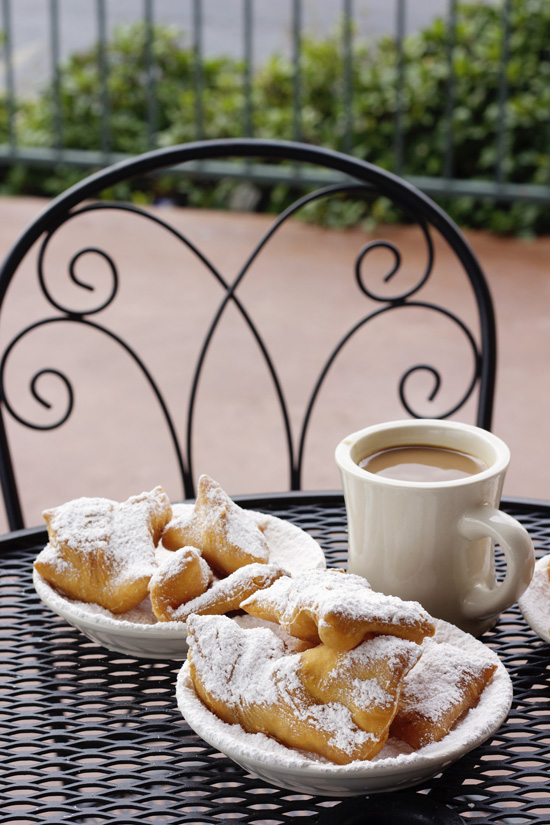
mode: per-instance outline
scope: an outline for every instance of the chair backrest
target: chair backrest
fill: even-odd
[[[143,412],[143,427],[150,432],[163,423],[174,455],[179,488],[170,491],[172,497],[193,497],[197,471],[216,474],[196,460],[195,432],[202,419],[199,393],[215,343],[221,347],[220,374],[249,408],[258,404],[257,415],[263,420],[266,395],[275,399],[282,420],[281,443],[286,445],[288,489],[302,488],[306,440],[319,396],[332,393],[332,367],[350,347],[364,360],[359,372],[344,361],[344,385],[352,393],[331,416],[339,436],[370,423],[364,400],[358,401],[357,418],[345,419],[355,393],[379,397],[377,379],[367,378],[369,368],[388,374],[397,368],[397,394],[408,416],[449,417],[468,409],[478,425],[490,430],[496,367],[495,322],[490,294],[478,261],[458,228],[434,202],[397,176],[346,155],[301,144],[250,139],[205,141],[150,152],[91,175],[52,201],[13,245],[0,270],[0,414],[1,482],[10,528],[24,526],[19,491],[33,478],[42,489],[39,506],[52,506],[50,480],[59,475],[71,481],[86,464],[102,463],[105,480],[118,473],[117,441]],[[232,167],[225,160],[238,164],[239,178],[254,163],[254,198],[263,197],[262,180],[276,182],[284,206],[277,218],[245,214],[236,228],[232,215],[140,206],[139,181],[150,176],[163,192],[163,174],[177,172],[180,189],[198,173],[207,181],[217,174],[229,185]],[[377,215],[377,204],[390,204],[407,225],[400,236],[388,225],[382,237],[373,222],[335,233],[292,220],[302,211],[332,215],[325,206],[331,201],[351,211],[352,198],[363,221]],[[458,395],[447,401],[437,360],[440,344],[428,321],[417,319],[420,311],[461,338],[451,374],[464,359],[470,363]],[[134,489],[163,482],[142,454],[144,438],[132,436],[138,467],[133,471]],[[415,358],[413,345],[399,338],[412,331],[413,339],[428,339],[434,359],[394,363],[386,357],[393,341],[407,358]],[[199,264],[214,305],[203,317],[200,277],[187,286],[180,304],[171,287]],[[122,314],[121,328],[113,329],[114,308],[128,297],[127,285],[140,267],[147,275],[137,282],[141,304]],[[234,464],[239,464],[239,435],[220,421],[218,433],[206,435],[216,453],[229,446]],[[118,368],[92,386],[93,369],[112,367],[111,347],[123,352],[132,374],[128,380]],[[94,442],[96,420],[104,413],[115,444],[102,459]],[[379,326],[391,314],[400,317],[394,332],[377,344],[361,339],[367,328]],[[64,423],[72,452],[54,437],[52,457],[42,459],[38,433],[56,433]],[[291,362],[298,401],[288,400],[285,381],[273,354],[280,350]],[[155,347],[162,376],[158,380],[146,354],[127,341],[137,329],[145,333],[145,347]],[[133,393],[135,374],[152,390],[158,424]],[[71,420],[91,399],[96,406],[83,437],[70,432]],[[239,383],[246,368],[258,360],[269,379],[243,391]],[[252,228],[255,240],[242,261],[220,248],[225,237],[245,244]],[[340,308],[339,293],[351,285],[353,292],[333,329],[325,311]],[[64,359],[75,355],[85,379],[76,391]],[[421,250],[409,265],[399,244],[413,234]],[[316,374],[307,387],[299,370],[316,349]],[[427,378],[423,386],[426,411],[410,400],[409,388]],[[129,202],[105,198],[121,185],[134,180]],[[296,350],[286,339],[295,326],[303,327],[307,340]],[[123,415],[119,401],[111,405],[109,387],[116,386],[131,408]],[[258,464],[269,462],[269,451],[280,453],[268,430],[265,454],[258,450]],[[290,290],[288,309],[272,311],[274,296]],[[45,334],[54,329],[53,365],[47,366]],[[213,403],[226,407],[227,386],[217,399],[220,378],[213,378]],[[259,355],[241,354],[243,327]],[[76,326],[92,338],[80,349],[71,336]],[[242,330],[224,337],[221,331],[228,317]],[[302,297],[301,281],[310,281],[315,299]],[[178,383],[187,383],[185,401],[171,394]],[[122,238],[119,221],[134,221],[135,228]],[[461,280],[450,298],[444,284],[456,276]],[[208,214],[213,214],[226,235],[209,228]],[[15,456],[14,439],[24,449],[23,469]],[[327,258],[318,247],[323,239],[334,241]],[[334,260],[343,249],[348,278]],[[160,299],[161,316],[151,317],[154,296]],[[117,242],[124,247],[122,264],[113,257]],[[63,262],[69,238],[78,250]],[[101,490],[79,487],[74,493],[103,495]],[[145,240],[148,224],[162,239]],[[475,309],[461,316],[465,295]],[[237,198],[251,194],[242,183],[236,190]],[[290,240],[282,240],[285,227],[293,227]],[[271,246],[284,258],[266,257]],[[33,357],[44,359],[37,367],[28,367]],[[249,307],[248,299],[259,308],[259,319]],[[326,307],[320,315],[314,314],[314,303]],[[100,338],[105,352],[93,355]],[[434,402],[442,399],[446,407],[434,410]],[[100,236],[95,219],[104,218]],[[18,295],[22,312],[14,311]]]

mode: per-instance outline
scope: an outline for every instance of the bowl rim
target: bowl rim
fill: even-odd
[[[538,559],[535,564],[534,573],[528,588],[518,600],[518,605],[525,620],[530,627],[543,641],[550,643],[550,606],[543,621],[538,609],[541,601],[548,605],[547,597],[550,592],[550,552]]]

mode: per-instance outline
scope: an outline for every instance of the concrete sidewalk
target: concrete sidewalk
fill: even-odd
[[[41,509],[84,494],[121,498],[161,482],[173,498],[181,495],[167,437],[159,426],[158,405],[142,392],[143,380],[133,365],[113,351],[112,340],[93,329],[55,323],[28,334],[14,351],[8,373],[10,399],[20,415],[40,424],[50,424],[66,407],[66,389],[58,377],[43,375],[36,387],[53,404],[49,410],[29,394],[29,380],[42,368],[59,369],[74,384],[75,410],[66,426],[42,434],[8,420],[29,525],[40,523]],[[157,376],[180,429],[187,407],[186,387],[202,336],[220,300],[220,288],[191,254],[165,232],[118,213],[108,213],[100,243],[98,216],[84,216],[55,238],[47,254],[46,279],[57,299],[72,307],[92,306],[110,293],[111,273],[105,258],[96,252],[81,256],[77,275],[98,288],[96,293],[70,285],[67,273],[71,256],[85,246],[98,246],[115,260],[120,275],[119,300],[103,312],[88,317],[132,343],[142,337],[147,366]],[[326,230],[294,222],[271,242],[238,290],[279,366],[296,438],[313,381],[335,343],[369,307],[353,280],[353,263],[360,247],[374,237],[365,232]],[[504,494],[550,499],[550,237],[528,242],[474,232],[467,236],[486,274],[495,303],[500,350],[494,429],[509,445],[513,454]],[[413,383],[414,402],[423,414],[435,414],[451,405],[469,380],[456,355],[470,357],[462,335],[440,319],[424,319],[411,312],[394,319],[372,321],[338,358],[316,405],[307,442],[304,488],[337,488],[339,484],[332,456],[336,442],[347,433],[376,421],[405,416],[395,396],[398,379],[412,363],[434,363],[444,376],[441,392],[431,407],[425,400],[431,389],[431,377],[418,375]],[[209,472],[232,494],[286,489],[288,481],[283,455],[284,439],[271,381],[238,314],[230,306],[215,337],[215,347],[208,357],[196,414],[198,446],[195,455],[195,472]],[[227,277],[231,279],[272,220],[266,216],[163,208],[159,213],[198,243]],[[391,262],[388,253],[376,252],[365,276],[376,290],[398,290],[416,283],[425,265],[425,250],[414,227],[386,227],[375,232],[398,245],[404,261],[398,283],[382,284]],[[2,349],[26,322],[53,314],[37,288],[35,272],[29,262],[10,289],[0,323]],[[476,320],[472,297],[446,248],[437,245],[436,271],[425,299],[450,307],[466,319]],[[3,256],[23,229],[46,204],[39,199],[0,198],[0,252]],[[428,330],[443,338],[426,349],[423,340]],[[459,418],[473,422],[474,408],[470,402]],[[106,375],[98,386],[90,377],[97,366]],[[2,514],[0,531],[7,528]]]

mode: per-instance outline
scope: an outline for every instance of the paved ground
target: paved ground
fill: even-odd
[[[43,367],[61,370],[73,382],[76,409],[65,427],[42,434],[9,421],[29,525],[39,523],[41,508],[84,494],[124,497],[161,482],[173,497],[181,497],[168,439],[159,426],[158,405],[142,392],[143,379],[124,353],[96,329],[56,323],[29,333],[14,351],[8,369],[10,399],[20,415],[43,425],[61,415],[67,401],[63,383],[43,375],[36,387],[52,404],[50,410],[34,401],[28,390],[30,377]],[[352,268],[356,253],[372,237],[363,232],[328,231],[296,222],[262,254],[240,291],[278,365],[296,435],[315,376],[336,341],[367,309],[368,302],[353,283]],[[494,431],[507,441],[513,453],[504,493],[550,499],[550,237],[528,242],[472,233],[467,235],[487,274],[497,313],[500,355]],[[124,215],[109,212],[101,248],[116,260],[120,276],[119,300],[103,313],[89,316],[133,344],[141,339],[149,368],[158,375],[180,433],[187,403],[185,389],[200,339],[220,299],[219,287],[192,255],[163,231],[131,224]],[[376,421],[404,416],[396,400],[397,379],[413,363],[436,364],[444,377],[439,397],[432,405],[424,400],[432,388],[428,376],[418,376],[413,401],[425,415],[451,406],[469,380],[456,355],[470,357],[466,343],[450,323],[404,312],[372,322],[335,364],[313,414],[303,482],[305,488],[336,488],[339,484],[332,456],[336,442],[349,432]],[[214,338],[214,349],[207,361],[196,414],[199,446],[195,454],[195,472],[209,472],[233,494],[287,488],[284,440],[271,384],[262,361],[250,347],[251,337],[234,311],[229,311]],[[160,214],[194,239],[230,278],[270,222],[267,217],[164,208]],[[46,279],[57,299],[75,308],[108,294],[111,281],[105,259],[93,251],[79,261],[78,276],[97,285],[97,294],[68,285],[67,265],[73,252],[95,242],[96,219],[89,216],[73,222],[71,237],[61,234],[47,253]],[[10,290],[0,325],[1,346],[29,320],[53,314],[43,297],[37,296],[35,272],[30,263]],[[472,299],[445,248],[437,246],[437,266],[427,298],[443,303],[475,321]],[[0,199],[0,251],[2,255],[44,204],[40,199]],[[390,227],[379,232],[399,246],[405,262],[399,276],[404,284],[414,283],[425,264],[425,252],[413,228]],[[369,284],[379,290],[398,286],[379,286],[390,261],[381,255],[370,262]],[[99,384],[91,382],[96,367],[105,375]],[[471,403],[459,418],[474,420]],[[426,332],[438,339],[425,347]]]

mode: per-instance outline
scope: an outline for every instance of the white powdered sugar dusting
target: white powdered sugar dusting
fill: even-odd
[[[226,539],[231,546],[253,555],[259,560],[267,561],[269,554],[266,540],[250,513],[237,505],[217,483],[205,476],[201,476],[199,480],[199,492],[197,501],[208,506],[200,506],[201,517],[210,528],[217,528],[222,521]],[[202,483],[204,478],[208,483]]]
[[[484,651],[468,651],[446,642],[437,643],[432,639],[426,639],[423,644],[422,656],[418,664],[404,679],[404,697],[405,707],[412,706],[416,712],[426,719],[438,722],[450,708],[461,704],[463,696],[461,687],[464,679],[476,679],[493,662],[489,654]]]
[[[407,662],[407,669],[415,664],[421,653],[421,647],[415,643],[388,635],[382,635],[374,638],[367,643],[361,644],[347,653],[330,672],[330,678],[337,682],[350,683],[350,674],[357,666],[364,667],[381,659],[386,660],[389,671],[396,671],[401,669],[403,660]],[[352,688],[351,697],[356,705],[366,707],[375,704],[383,708],[390,707],[396,699],[392,691],[384,689],[378,680],[373,678],[363,679],[356,678],[351,681]]]
[[[239,568],[227,577],[214,582],[210,588],[200,595],[172,610],[174,620],[185,620],[190,613],[199,613],[213,606],[221,600],[229,600],[238,594],[248,584],[254,579],[256,587],[266,587],[273,583],[276,576],[281,574],[281,570],[278,566],[271,564],[253,563]],[[243,596],[238,596],[240,601]]]
[[[52,536],[47,558],[62,571],[69,564],[59,549],[67,547],[77,556],[88,557],[95,553],[101,554],[111,565],[114,587],[119,582],[153,574],[156,566],[155,551],[148,525],[153,500],[146,492],[121,503],[98,497],[82,497],[66,503],[50,511],[49,529]]]
[[[239,705],[245,692],[250,703],[263,704],[276,701],[277,689],[273,679],[267,677],[266,668],[258,668],[258,662],[275,662],[285,655],[284,642],[267,628],[255,628],[245,632],[240,632],[238,626],[230,621],[224,622],[217,616],[199,616],[191,615],[188,621],[188,633],[193,634],[193,628],[199,626],[201,635],[195,640],[193,647],[193,659],[201,675],[201,679],[207,692],[215,698],[225,700],[228,704]]]
[[[431,625],[431,617],[417,602],[405,601],[398,598],[373,591],[364,578],[337,570],[308,570],[290,578],[281,578],[268,589],[252,597],[255,605],[276,611],[283,626],[288,626],[298,612],[307,612],[313,617],[319,620],[319,627],[328,626],[323,616],[340,617],[350,623],[366,620],[392,625],[401,625],[414,627],[421,621]],[[244,601],[243,609],[247,610],[248,602]]]
[[[301,654],[286,652],[283,641],[266,627],[244,630],[225,616],[203,616],[191,615],[188,620],[188,639],[191,659],[204,688],[209,695],[233,708],[274,705],[279,702],[292,706],[296,719],[306,722],[315,728],[325,731],[332,745],[342,751],[349,752],[358,745],[376,740],[373,734],[362,730],[354,723],[349,709],[338,702],[316,703],[301,703],[299,698],[303,693],[303,687],[298,675]]]

